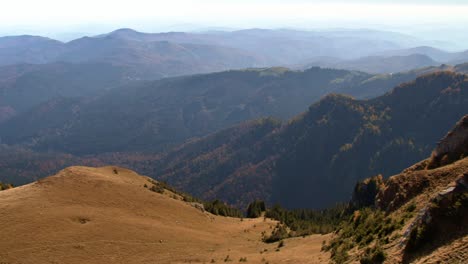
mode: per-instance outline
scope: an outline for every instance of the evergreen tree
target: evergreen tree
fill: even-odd
[[[266,211],[266,207],[264,201],[256,200],[254,202],[250,203],[247,209],[247,217],[250,218],[256,218],[261,216],[262,214],[262,213]]]

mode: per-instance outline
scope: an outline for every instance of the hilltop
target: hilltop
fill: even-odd
[[[33,183],[0,192],[0,224],[15,233],[0,241],[0,257],[4,262],[13,263],[91,263],[207,263],[213,260],[217,263],[223,262],[227,257],[234,262],[245,257],[249,262],[318,263],[328,260],[328,253],[320,252],[321,242],[329,236],[316,235],[288,240],[288,244],[275,252],[278,243],[266,244],[262,242],[262,231],[268,232],[277,222],[262,218],[244,219],[216,216],[201,210],[192,204],[183,201],[180,196],[166,189],[158,192],[151,191],[150,187],[157,182],[126,169],[118,167],[69,167],[56,174]]]

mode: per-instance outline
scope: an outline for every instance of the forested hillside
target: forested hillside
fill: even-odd
[[[274,120],[263,120],[227,130],[186,144],[167,155],[151,159],[140,168],[145,173],[167,181],[179,188],[203,197],[221,197],[233,204],[244,204],[254,198],[261,198],[273,203],[278,202],[288,207],[324,207],[348,199],[357,180],[380,173],[389,176],[428,156],[434,145],[455,122],[468,111],[468,82],[465,75],[444,72],[427,75],[409,83],[401,85],[385,95],[368,101],[362,101],[339,95],[330,95],[310,107],[308,111],[279,127]],[[253,142],[242,139],[254,135],[261,138]],[[264,124],[271,126],[271,132],[265,135]],[[127,163],[136,168],[139,162]],[[225,141],[215,140],[223,137]]]
[[[438,68],[423,69],[394,75],[371,75],[365,73],[341,70],[314,68],[303,71],[294,71],[284,68],[252,69],[182,77],[150,82],[129,84],[106,92],[106,87],[114,87],[117,83],[126,80],[102,76],[102,81],[94,81],[95,85],[91,85],[92,81],[87,75],[76,76],[77,81],[69,86],[59,81],[75,71],[69,71],[66,64],[60,75],[53,79],[49,77],[45,78],[38,71],[23,75],[10,87],[5,88],[4,104],[24,111],[8,115],[9,108],[4,108],[5,115],[11,119],[0,126],[0,138],[4,144],[20,144],[40,151],[51,150],[81,155],[120,151],[133,151],[158,152],[169,149],[192,137],[203,136],[238,123],[257,118],[272,117],[285,120],[298,114],[325,95],[331,93],[342,93],[362,98],[367,98],[380,95],[402,82],[411,80],[425,72],[438,71]],[[35,94],[27,100],[17,99],[24,97],[24,93]],[[78,95],[83,98],[78,99],[73,96]],[[86,74],[94,72],[90,69]]]
[[[20,114],[1,125],[0,134],[2,141],[16,156],[6,155],[2,168],[4,181],[15,183],[38,178],[70,164],[118,164],[133,168],[142,173],[169,182],[178,188],[206,199],[222,198],[232,204],[245,207],[248,202],[259,198],[271,203],[278,202],[287,207],[321,207],[348,199],[352,187],[357,180],[379,173],[389,176],[428,155],[433,145],[457,118],[468,112],[466,76],[450,72],[436,72],[399,86],[383,96],[366,100],[359,100],[343,95],[329,95],[309,107],[308,111],[286,122],[281,121],[299,112],[313,101],[330,92],[348,92],[362,95],[384,90],[387,86],[423,72],[415,71],[397,75],[370,76],[364,73],[315,68],[302,72],[291,71],[281,68],[235,71],[162,80],[114,89],[92,100],[65,98],[51,100],[30,111]],[[261,119],[236,126],[239,122],[265,116],[281,117]],[[174,150],[170,148],[195,136],[201,139],[193,139]],[[225,128],[223,132],[203,136]],[[423,71],[431,72],[439,69],[429,68]],[[19,165],[29,161],[29,166]]]

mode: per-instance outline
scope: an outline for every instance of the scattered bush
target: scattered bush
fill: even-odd
[[[0,182],[0,191],[10,189],[14,187],[12,184],[7,184]]]
[[[273,230],[270,236],[266,237],[263,238],[263,241],[267,243],[271,243],[276,242],[289,237],[288,231],[285,225],[278,223],[276,227]]]
[[[327,251],[331,251],[332,260],[337,263],[341,263],[346,260],[347,253],[346,252],[355,247],[364,248],[370,246],[374,241],[378,245],[383,245],[389,243],[391,234],[396,230],[401,228],[403,224],[398,219],[394,219],[386,216],[383,212],[369,208],[365,208],[356,212],[346,221],[342,222],[336,232],[337,236],[331,240],[329,244],[323,246],[323,249]],[[363,263],[382,263],[376,261],[382,259],[383,250],[379,247],[370,248],[366,248],[366,253],[362,259]],[[367,261],[375,261],[373,262],[365,262]]]
[[[150,189],[151,191],[156,192],[161,194],[164,193],[164,188],[162,186],[158,185],[153,185]]]
[[[195,198],[188,194],[181,192],[178,191],[174,188],[166,183],[162,181],[155,181],[151,179],[147,180],[152,184],[153,184],[151,188],[148,189],[150,190],[159,193],[164,193],[164,190],[167,190],[173,193],[173,194],[181,196],[185,202],[197,202],[201,203],[201,201],[200,200]],[[177,199],[178,197],[173,195],[172,198]],[[148,187],[147,183],[146,185],[145,183],[144,187]]]
[[[416,208],[416,204],[414,202],[410,204],[406,207],[405,211],[411,213],[412,211],[413,213]]]
[[[281,240],[278,245],[278,248],[284,247],[284,240]]]
[[[372,248],[367,248],[363,257],[361,257],[360,262],[362,264],[379,264],[384,262],[386,258],[386,255],[382,248],[378,245],[377,246],[371,249]]]

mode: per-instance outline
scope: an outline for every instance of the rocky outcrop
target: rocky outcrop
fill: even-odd
[[[194,202],[189,202],[188,204],[197,209],[201,211],[201,212],[205,212],[205,209],[203,204],[202,203]]]
[[[454,179],[457,175],[444,170],[442,167],[462,159],[468,156],[468,115],[465,115],[455,126],[438,144],[432,155],[429,159],[420,162],[405,170],[400,174],[390,177],[379,191],[376,196],[375,202],[377,207],[388,212],[396,210],[402,205],[419,194],[423,192],[426,188],[440,186],[439,184],[447,184]]]
[[[456,125],[454,129],[447,134],[439,143],[433,153],[428,167],[433,168],[443,166],[451,163],[464,157],[468,156],[468,115],[465,115]]]
[[[426,251],[431,251],[441,245],[467,235],[468,231],[466,224],[468,220],[468,173],[459,176],[455,182],[433,197],[428,205],[423,208],[413,222],[412,222],[404,233],[400,245],[404,247],[404,262],[410,262],[414,254]]]
[[[406,173],[397,175],[392,177],[388,179],[384,187],[380,189],[378,193],[375,198],[376,207],[384,211],[390,212],[396,210],[405,203],[416,196],[421,193],[427,188],[431,185],[428,173],[426,173],[411,172],[413,173]]]
[[[468,256],[468,224],[468,168],[468,114],[458,122],[451,132],[446,135],[440,142],[430,158],[419,162],[384,181],[381,177],[377,176],[363,181],[357,184],[348,208],[351,212],[355,209],[353,222],[337,231],[338,238],[334,241],[335,245],[342,246],[347,242],[359,243],[358,253],[354,257],[358,256],[362,263],[376,263],[369,260],[369,252],[380,252],[387,256],[386,263],[465,263]],[[373,237],[366,239],[365,235],[373,234],[374,230],[379,230],[374,236],[380,238],[376,244],[381,247],[379,251],[370,247],[361,250],[363,241],[372,241]],[[354,229],[357,223],[356,218],[363,212],[367,212],[371,216],[362,230]],[[375,205],[375,210],[361,207],[371,207]],[[380,231],[379,226],[385,226],[384,231]],[[377,214],[382,214],[382,218],[376,219]]]
[[[375,198],[377,194],[384,185],[384,180],[382,175],[379,175],[366,179],[356,184],[351,200],[349,204],[349,209],[352,211],[357,210],[364,207],[371,207],[375,205]]]

